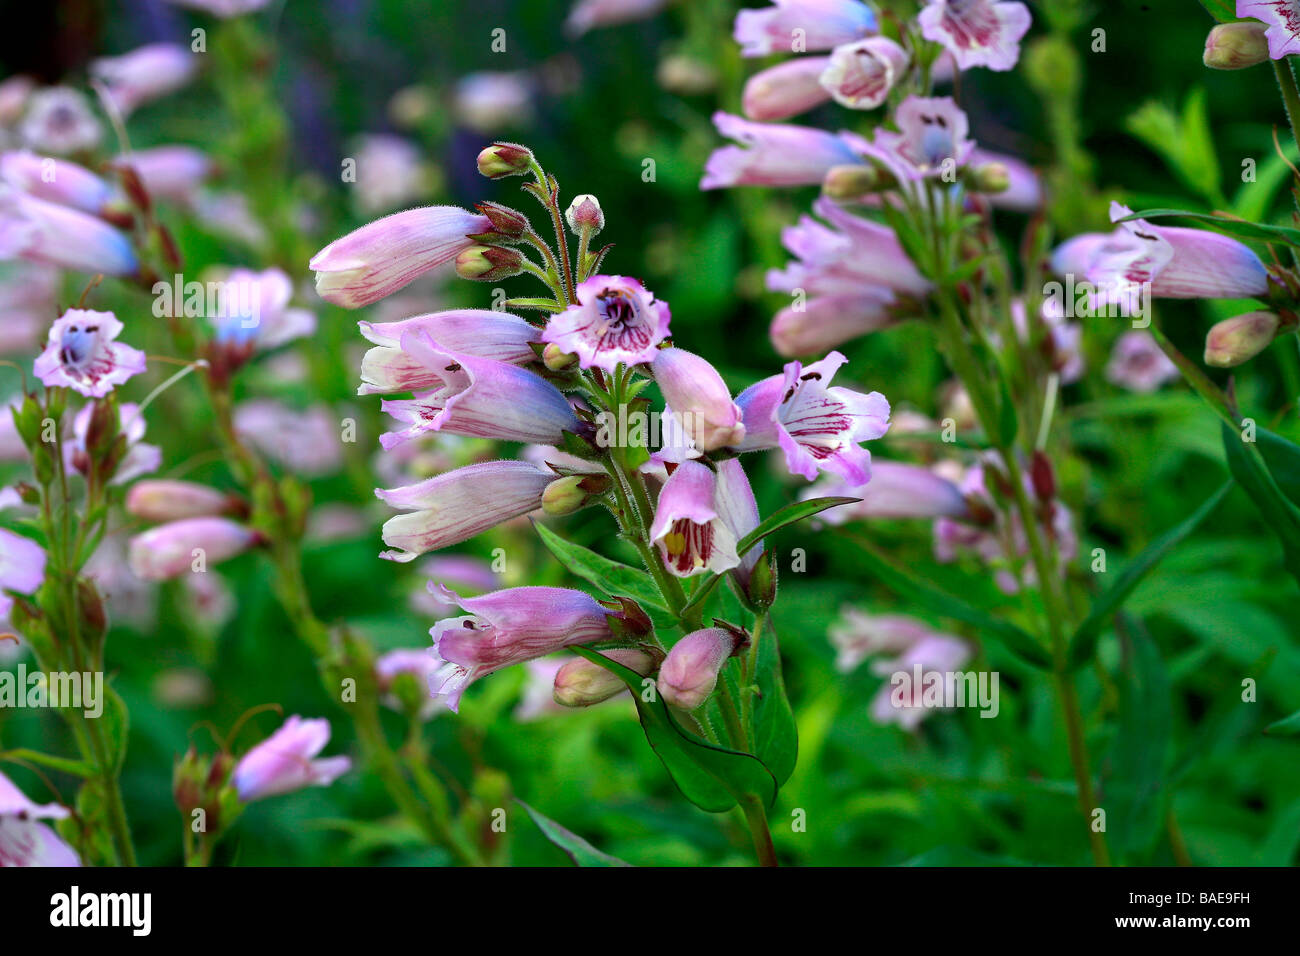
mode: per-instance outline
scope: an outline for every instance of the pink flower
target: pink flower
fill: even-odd
[[[466,555],[451,554],[429,558],[417,568],[417,575],[422,578],[441,582],[461,593],[479,594],[499,588],[502,582],[499,574],[484,560]],[[411,598],[411,607],[418,612],[436,618],[444,617],[454,612],[456,605],[447,601],[441,594],[437,594],[422,586]]]
[[[902,519],[909,518],[965,517],[968,507],[961,490],[953,483],[926,467],[903,463],[877,460],[872,463],[870,481],[864,486],[856,487],[837,478],[827,478],[805,489],[801,497],[844,496],[861,498],[858,502],[837,507],[823,513],[822,519],[829,524],[840,524],[846,521],[874,518]]]
[[[872,666],[873,674],[890,679],[873,698],[871,712],[873,719],[882,724],[896,723],[907,731],[915,730],[933,710],[944,708],[942,704],[927,703],[923,694],[927,675],[933,674],[939,677],[960,669],[971,658],[971,650],[965,642],[950,635],[933,632],[923,635],[893,659],[876,661]],[[919,668],[920,683],[914,678]],[[901,675],[896,682],[895,675]]]
[[[3,592],[12,591],[23,594],[33,594],[43,583],[46,560],[45,551],[34,541],[0,527],[0,619],[7,618],[14,601]]]
[[[34,372],[47,387],[69,387],[88,397],[97,398],[105,396],[118,385],[145,371],[146,361],[144,352],[114,341],[124,327],[111,312],[70,309],[51,326],[45,350],[35,361]]]
[[[825,50],[860,39],[876,32],[876,19],[872,9],[856,0],[774,0],[774,5],[768,8],[738,11],[734,25],[734,38],[742,47],[742,56],[759,57],[777,53],[808,52]]]
[[[247,802],[292,792],[311,786],[327,786],[351,768],[351,760],[345,756],[313,760],[328,743],[331,731],[325,718],[305,720],[296,715],[288,718],[280,729],[246,753],[235,767],[232,780],[241,801]]]
[[[717,472],[714,505],[720,519],[738,541],[757,528],[760,522],[760,514],[752,488],[743,467],[738,459],[732,458],[716,462]],[[744,555],[732,573],[742,588],[747,588],[753,569],[764,550],[763,542],[759,541]]]
[[[631,365],[653,361],[659,344],[668,333],[671,315],[667,304],[658,300],[636,279],[596,274],[576,288],[577,304],[550,318],[541,339],[579,357],[581,368],[599,367],[612,373],[618,364]]]
[[[1270,58],[1277,60],[1292,54],[1300,54],[1300,0],[1237,0],[1236,13],[1239,18],[1252,17],[1267,24],[1265,36],[1268,42]]]
[[[397,291],[437,266],[453,260],[460,252],[474,244],[471,235],[491,233],[492,227],[487,217],[452,206],[429,206],[392,214],[360,228],[328,245],[312,258],[309,267],[316,271],[316,290],[325,300],[347,308],[356,308],[371,304]]]
[[[69,87],[58,86],[41,89],[31,94],[24,117],[18,129],[20,139],[24,145],[39,152],[61,155],[92,150],[98,146],[104,130],[93,112],[85,95]]]
[[[1068,322],[1064,314],[1064,305],[1058,299],[1045,299],[1039,316],[1042,332],[1031,326],[1023,302],[1018,299],[1011,302],[1011,317],[1018,336],[1023,343],[1037,341],[1038,347],[1050,363],[1052,369],[1058,373],[1062,384],[1077,382],[1083,376],[1085,364],[1082,348],[1082,323]]]
[[[1008,171],[1009,187],[1001,192],[989,194],[987,198],[994,206],[1021,212],[1034,212],[1043,202],[1043,193],[1039,177],[1033,168],[1022,160],[1014,156],[976,148],[970,152],[968,164],[975,167],[991,163],[1001,164]]]
[[[175,520],[224,514],[231,507],[232,499],[229,494],[202,484],[184,481],[166,480],[147,480],[136,483],[128,493],[125,504],[126,511],[133,516],[152,522],[163,522]]]
[[[167,580],[188,573],[205,572],[209,564],[216,564],[230,559],[246,551],[258,543],[259,533],[224,517],[201,517],[175,521],[155,527],[132,538],[129,547],[129,562],[134,575],[145,580]]]
[[[739,646],[737,636],[731,631],[721,628],[706,628],[687,634],[671,648],[661,666],[656,684],[665,702],[679,709],[691,711],[703,705],[712,694],[723,666]]]
[[[1249,247],[1227,236],[1198,229],[1154,226],[1142,219],[1120,222],[1113,234],[1081,234],[1063,244],[1053,253],[1052,268],[1059,275],[1085,279],[1096,287],[1093,306],[1117,303],[1132,312],[1136,295],[1148,287],[1152,296],[1170,298],[1222,298],[1267,297],[1271,285],[1265,265]],[[1131,214],[1131,209],[1117,202],[1111,205],[1112,221]]]
[[[898,321],[899,316],[892,293],[888,289],[865,287],[860,294],[839,294],[819,297],[781,309],[773,319],[769,332],[774,349],[784,357],[821,353],[855,338],[890,327]]]
[[[820,184],[829,170],[835,166],[861,162],[861,150],[867,144],[852,133],[833,134],[819,129],[783,124],[770,125],[750,122],[729,113],[714,113],[713,121],[721,134],[742,144],[716,149],[708,160],[700,189],[726,188],[741,185],[792,186]]]
[[[234,414],[234,427],[240,437],[270,459],[306,477],[317,477],[333,473],[343,465],[341,422],[326,404],[316,404],[300,410],[271,399],[252,399],[237,405]]]
[[[92,214],[100,214],[112,196],[112,189],[105,180],[84,167],[66,160],[58,160],[23,150],[0,153],[0,178],[22,192],[46,201],[74,208]]]
[[[840,620],[830,627],[829,636],[830,642],[837,652],[836,669],[843,673],[854,671],[865,659],[881,654],[900,654],[932,633],[931,627],[923,621],[902,615],[889,614],[873,615],[851,607],[843,609]]]
[[[866,153],[882,162],[905,186],[908,180],[940,177],[954,172],[969,162],[975,147],[969,136],[969,123],[966,115],[951,98],[910,96],[900,104],[895,112],[895,121],[899,129],[898,134],[878,127]]]
[[[605,701],[627,690],[627,685],[617,676],[599,664],[580,658],[573,658],[555,670],[547,688],[549,699],[562,707],[586,707]],[[656,658],[645,651],[635,648],[610,648],[599,653],[643,676],[650,674],[655,669]],[[540,662],[528,662],[532,665]]]
[[[292,282],[282,270],[274,267],[259,273],[245,268],[234,268],[220,284],[223,306],[222,315],[211,317],[215,328],[215,341],[227,344],[253,343],[258,349],[271,349],[314,333],[316,329],[316,316],[308,310],[288,307],[294,292]]]
[[[822,85],[822,77],[831,62],[831,57],[801,57],[775,65],[752,76],[745,84],[742,102],[743,111],[749,119],[761,121],[782,120],[806,111],[828,101],[832,93]]]
[[[1178,378],[1180,373],[1177,367],[1160,348],[1150,333],[1144,330],[1130,330],[1121,335],[1116,342],[1106,369],[1106,380],[1129,390],[1140,393],[1151,393],[1167,382]]]
[[[719,573],[738,566],[740,561],[736,553],[737,534],[720,513],[716,500],[717,476],[708,466],[696,461],[685,461],[678,465],[661,490],[650,530],[651,539],[659,548],[665,567],[675,576],[688,577],[708,571]]]
[[[540,508],[542,491],[556,477],[554,473],[527,462],[504,460],[471,465],[426,480],[413,485],[389,490],[377,489],[376,494],[390,506],[411,512],[389,519],[383,526],[383,543],[399,550],[382,553],[381,557],[404,563],[413,560],[420,554],[457,544],[503,522]]]
[[[60,278],[58,270],[48,265],[19,261],[0,266],[0,312],[5,317],[0,324],[0,355],[36,350],[48,326],[48,315],[56,313]]]
[[[181,145],[163,145],[134,151],[128,155],[119,156],[112,162],[115,167],[132,169],[150,196],[156,200],[165,200],[192,207],[204,181],[213,174],[214,164],[206,154],[193,147]]]
[[[383,434],[380,439],[385,450],[432,430],[500,440],[550,444],[562,443],[564,431],[575,432],[581,427],[569,401],[556,387],[528,370],[510,364],[453,352],[442,348],[422,331],[406,331],[401,338],[401,351],[441,378],[441,385],[410,400],[384,400],[381,408],[409,427]]]
[[[437,345],[450,351],[520,365],[535,361],[537,357],[530,344],[539,340],[540,330],[523,319],[508,313],[491,310],[465,309],[437,312],[388,323],[359,322],[361,333],[377,347],[368,350],[362,361],[360,394],[404,392],[441,387],[445,376],[402,350],[401,343],[407,332],[423,333]]]
[[[462,693],[469,684],[499,669],[544,656],[567,646],[607,640],[613,637],[608,620],[611,612],[582,591],[548,587],[520,587],[502,590],[475,598],[461,598],[451,595],[468,615],[438,622],[430,631],[438,656],[445,662],[429,683],[432,695],[445,698],[450,709],[457,712]]]
[[[878,391],[867,394],[828,385],[847,358],[835,351],[825,358],[806,367],[796,360],[786,365],[784,374],[774,375],[747,388],[736,400],[744,416],[747,434],[739,449],[745,451],[777,447],[783,451],[789,471],[812,481],[820,471],[828,471],[855,485],[865,484],[870,476],[870,454],[858,443],[882,437],[889,429],[890,405]]]
[[[824,71],[820,77],[820,84],[839,103],[848,108],[866,110],[875,108],[884,103],[890,91],[905,72],[909,62],[908,53],[895,42],[885,37],[873,37],[835,48]]]
[[[4,774],[0,772],[0,867],[14,866],[27,867],[76,867],[81,864],[76,852],[56,834],[52,828],[38,821],[42,819],[61,819],[69,816],[69,809],[55,803],[38,805],[25,796]]]
[[[668,407],[664,415],[676,418],[694,448],[705,452],[739,444],[744,437],[745,431],[739,408],[732,400],[730,391],[716,370],[708,361],[679,347],[659,350],[653,360],[653,374]]]
[[[633,21],[647,19],[658,13],[666,4],[668,0],[577,0],[565,21],[565,31],[571,37],[577,37],[594,28],[610,26]]]
[[[198,70],[198,58],[184,46],[168,43],[152,43],[119,56],[92,60],[89,66],[89,75],[105,86],[109,98],[125,117],[139,106],[174,92],[189,83]]]
[[[134,275],[139,270],[139,263],[130,241],[124,234],[96,217],[56,203],[48,202],[0,183],[0,259],[22,259],[77,271],[122,276]]]
[[[924,37],[930,41],[940,43],[953,55],[960,70],[983,66],[999,72],[1013,69],[1019,58],[1019,43],[1031,24],[1030,10],[1022,3],[1003,0],[929,0],[929,4],[920,12],[918,19]]]

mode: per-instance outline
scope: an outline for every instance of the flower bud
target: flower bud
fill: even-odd
[[[200,484],[182,481],[147,480],[136,483],[128,493],[125,506],[130,515],[154,522],[164,522],[182,519],[227,514],[232,502],[230,497],[225,493]]]
[[[480,152],[477,161],[479,172],[487,178],[494,179],[527,173],[533,161],[533,153],[526,147],[510,143],[498,142]]]
[[[134,575],[145,580],[166,580],[234,557],[258,543],[259,533],[225,518],[204,517],[181,520],[158,526],[133,538],[129,547],[129,563]]]
[[[577,658],[562,666],[554,678],[553,697],[556,703],[568,707],[584,707],[608,700],[624,690],[627,685],[615,674],[603,667],[584,658]],[[651,654],[644,650],[632,648],[621,648],[601,651],[603,655],[644,676],[652,672],[657,661]]]
[[[653,359],[653,372],[665,400],[682,428],[684,435],[701,451],[713,451],[726,446],[739,445],[746,433],[740,410],[720,375],[706,359],[676,347],[659,350]]]
[[[583,475],[573,475],[556,479],[547,486],[542,495],[542,508],[548,515],[559,516],[570,514],[579,510],[587,504],[589,493],[581,487],[584,479]]]
[[[1240,365],[1261,352],[1272,342],[1278,331],[1280,320],[1277,314],[1266,311],[1256,311],[1236,316],[1219,322],[1207,333],[1204,360],[1207,365],[1224,368]]]
[[[863,195],[881,190],[887,185],[888,176],[875,166],[866,164],[845,164],[832,167],[823,178],[822,192],[831,199],[842,200],[855,199]]]
[[[600,232],[604,226],[604,215],[598,200],[594,195],[585,194],[575,197],[564,215],[571,230],[576,234],[581,234],[584,229],[589,231],[589,235],[594,235]]]
[[[1010,188],[1011,182],[1009,169],[1005,164],[998,162],[990,162],[968,169],[967,186],[974,192],[995,194],[1005,192]]]
[[[492,202],[483,202],[476,206],[479,212],[486,216],[491,223],[494,234],[504,239],[520,239],[530,228],[530,223],[527,217],[523,213],[500,204]]]
[[[468,248],[457,255],[455,261],[456,272],[461,278],[477,281],[494,281],[520,274],[523,270],[524,257],[518,251],[504,247],[476,245]]]
[[[542,360],[547,369],[558,372],[568,369],[577,363],[579,357],[575,354],[566,352],[559,346],[553,343],[549,343],[544,348],[542,354]]]
[[[1207,36],[1203,60],[1205,67],[1222,70],[1238,70],[1263,63],[1270,57],[1265,24],[1254,20],[1220,24],[1213,28]]]
[[[657,682],[660,694],[668,704],[683,710],[694,710],[704,704],[713,692],[720,672],[726,661],[740,645],[737,635],[723,628],[715,627],[695,631],[687,635],[671,648],[661,667]]]

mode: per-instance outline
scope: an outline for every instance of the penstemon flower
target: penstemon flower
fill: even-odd
[[[122,55],[93,60],[89,66],[89,74],[101,83],[107,92],[108,97],[124,117],[140,106],[178,90],[191,81],[198,70],[199,58],[183,46],[169,43],[155,43],[143,46]]]
[[[117,407],[117,430],[124,442],[124,447],[119,456],[116,448],[112,455],[112,475],[109,485],[121,485],[158,470],[162,461],[162,452],[158,446],[143,442],[147,424],[137,404],[126,402]],[[64,445],[66,467],[87,474],[92,464],[88,444],[96,412],[102,406],[87,404],[74,416],[72,433]]]
[[[85,95],[69,87],[58,86],[38,90],[32,93],[27,101],[25,114],[18,130],[23,145],[38,152],[62,155],[95,149],[103,135],[103,127],[93,112]]]
[[[451,711],[458,711],[462,693],[473,682],[501,668],[547,655],[568,646],[610,639],[614,636],[609,620],[612,612],[583,592],[562,588],[530,586],[506,589],[470,599],[449,594],[469,615],[441,621],[430,630],[437,655],[444,662],[429,682],[433,696],[445,699]]]
[[[871,8],[857,0],[774,0],[773,5],[765,8],[738,11],[734,26],[734,37],[745,57],[759,57],[777,53],[789,53],[795,50],[797,40],[799,49],[810,52],[826,50],[876,33],[876,18]]]
[[[119,169],[130,167],[152,199],[170,201],[191,208],[197,201],[200,188],[213,173],[215,164],[206,154],[194,147],[177,145],[165,145],[145,149],[135,150],[128,155],[119,156],[114,161],[114,166]]]
[[[97,215],[104,211],[113,196],[112,187],[102,178],[84,167],[70,161],[41,156],[26,150],[0,153],[0,178],[14,188],[37,198]]]
[[[1289,55],[1300,53],[1300,3],[1295,0],[1236,0],[1236,13],[1239,18],[1252,17],[1266,24],[1265,36],[1268,46],[1268,56],[1279,61]],[[1235,23],[1226,25],[1236,27]]]
[[[992,70],[1005,71],[1014,68],[1019,58],[1019,43],[1031,24],[1029,8],[1017,0],[930,0],[917,17],[925,39],[942,44],[955,59],[958,69],[965,70],[975,67],[986,67]]]
[[[53,867],[76,867],[81,865],[77,853],[55,833],[53,829],[40,821],[44,819],[62,819],[70,816],[70,810],[57,803],[39,805],[27,798],[4,774],[0,772],[0,866]]]
[[[968,505],[961,491],[955,484],[929,468],[898,462],[874,460],[871,467],[871,482],[864,488],[857,488],[837,477],[824,478],[805,490],[803,496],[809,498],[824,496],[858,496],[859,501],[828,510],[821,518],[828,523],[839,524],[846,521],[871,518],[911,518],[966,517],[969,513]]]
[[[1139,393],[1149,393],[1157,390],[1164,384],[1179,377],[1177,366],[1166,356],[1150,333],[1144,330],[1128,330],[1117,339],[1105,372],[1107,380],[1128,390]]]
[[[691,711],[700,708],[713,693],[723,665],[729,657],[739,649],[740,644],[735,633],[724,628],[709,628],[695,631],[685,636],[672,647],[661,667],[657,681],[659,692],[667,703],[682,710]]]
[[[743,91],[742,108],[748,119],[763,121],[781,120],[810,110],[832,98],[832,93],[823,83],[823,76],[831,65],[831,57],[803,57],[781,63],[753,75],[747,82]]]
[[[454,260],[458,254],[476,244],[471,236],[491,233],[493,227],[488,217],[453,206],[430,206],[392,214],[360,228],[328,245],[312,258],[309,265],[316,273],[316,292],[327,301],[350,309],[371,304],[399,290],[435,267]]]
[[[47,387],[68,387],[88,397],[101,398],[132,377],[145,371],[146,360],[143,352],[115,341],[124,327],[113,313],[78,309],[70,309],[54,323],[49,332],[46,348],[35,361],[34,372]]]
[[[134,276],[141,265],[130,241],[124,234],[102,220],[75,209],[27,195],[5,184],[0,184],[0,259],[20,259],[87,273],[102,273],[118,276]]]
[[[235,767],[231,780],[241,801],[248,802],[293,792],[311,786],[327,786],[351,768],[351,760],[346,755],[313,760],[330,740],[330,726],[326,719],[303,719],[296,715],[288,718],[276,732],[246,753]]]
[[[685,461],[678,465],[661,489],[649,538],[659,547],[665,565],[673,575],[688,577],[708,571],[718,573],[738,566],[740,562],[736,552],[737,533],[724,519],[717,505],[718,476],[707,466],[695,461]]]
[[[667,4],[668,0],[577,0],[566,18],[565,29],[569,36],[577,37],[595,28],[609,26],[648,18],[656,14]]]
[[[890,404],[878,391],[865,394],[830,384],[838,369],[848,361],[841,353],[833,352],[825,358],[806,367],[796,360],[786,365],[784,373],[772,376],[749,387],[736,398],[746,426],[746,436],[738,447],[742,452],[766,448],[781,448],[789,471],[812,481],[821,470],[831,472],[858,486],[870,479],[870,453],[858,443],[882,437],[889,429]]]
[[[746,434],[741,414],[722,378],[708,361],[681,348],[667,348],[658,352],[653,361],[653,373],[667,404],[666,415],[679,423],[692,448],[704,452],[740,444]]]
[[[709,158],[701,185],[702,189],[728,188],[741,185],[792,186],[820,184],[831,169],[839,165],[859,163],[865,142],[851,133],[832,134],[810,127],[754,123],[730,114],[720,112],[713,115],[714,123],[721,134],[743,145],[718,148]]]
[[[388,490],[379,489],[375,493],[390,506],[409,512],[389,519],[383,526],[383,543],[398,550],[385,552],[382,557],[403,563],[411,561],[421,554],[462,542],[504,522],[541,508],[543,490],[556,478],[554,472],[526,462],[509,460],[475,464],[436,476],[414,485]]]
[[[658,344],[667,336],[671,316],[667,304],[655,299],[638,280],[617,276],[595,275],[576,287],[577,303],[549,320],[541,337],[542,341],[556,346],[565,352],[577,355],[582,369],[597,367],[612,373],[619,364],[629,365],[653,362]]]
[[[563,441],[564,432],[576,432],[581,426],[567,398],[555,387],[530,371],[511,364],[457,353],[439,347],[425,332],[409,331],[401,335],[402,352],[442,379],[441,386],[409,400],[384,400],[382,409],[409,427],[381,435],[381,443],[386,450],[431,430],[509,441],[554,444]]]
[[[840,105],[853,109],[869,110],[881,106],[909,65],[909,56],[905,50],[887,37],[874,37],[836,47],[820,77],[820,83]]]
[[[0,527],[0,618],[7,618],[14,602],[3,592],[11,591],[27,595],[35,593],[44,579],[46,556],[44,549],[34,541]]]
[[[206,516],[172,521],[132,537],[129,548],[129,562],[134,575],[145,580],[166,580],[194,572],[206,572],[207,565],[219,563],[237,556],[257,545],[261,539],[259,533],[227,518]]]

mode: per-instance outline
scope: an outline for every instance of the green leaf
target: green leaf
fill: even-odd
[[[516,802],[522,806],[549,841],[563,851],[577,867],[629,867],[631,864],[598,850],[585,840],[539,812],[523,801],[516,798]]]
[[[608,595],[631,597],[639,603],[663,611],[668,611],[661,595],[652,578],[646,572],[604,557],[580,545],[567,541],[543,524],[534,521],[534,527],[544,544],[570,572],[594,585]]]
[[[1050,669],[1051,662],[1047,651],[1028,634],[1011,623],[994,617],[957,597],[919,578],[884,556],[875,546],[859,536],[850,533],[845,536],[860,548],[871,573],[894,591],[911,598],[941,615],[958,620],[978,628],[986,635],[993,637],[1026,662],[1041,669]]]
[[[792,503],[776,511],[740,540],[737,546],[737,554],[742,557],[765,537],[784,527],[805,519],[830,508],[856,502],[862,499],[851,497],[821,497]]]
[[[1224,448],[1230,470],[1282,545],[1284,566],[1300,582],[1300,511],[1295,502],[1295,496],[1300,495],[1300,448],[1280,437],[1261,428],[1256,428],[1254,447],[1249,448],[1241,435],[1224,423],[1222,430]]]
[[[120,772],[125,760],[128,745],[129,731],[129,713],[125,703],[116,691],[105,683],[104,690],[105,701],[104,712],[102,716],[102,728],[112,767],[115,771]]]
[[[642,676],[597,652],[582,646],[574,646],[573,650],[585,658],[603,667],[622,679],[632,693],[647,740],[684,796],[698,807],[710,812],[726,812],[747,796],[756,796],[769,808],[774,802],[778,791],[778,784],[772,773],[753,755],[719,747],[685,729],[680,725],[659,694],[653,694],[651,702],[643,699]]]
[[[1205,89],[1198,86],[1188,96],[1180,116],[1161,103],[1149,102],[1128,117],[1126,125],[1131,133],[1164,159],[1168,165],[1188,187],[1215,206],[1224,204],[1220,183],[1221,177],[1207,115]]]
[[[1300,229],[1256,223],[1217,216],[1210,214],[1182,210],[1161,208],[1157,209],[1144,210],[1122,218],[1120,222],[1141,219],[1149,220],[1162,218],[1181,217],[1211,223],[1222,231],[1239,238],[1268,242],[1278,242],[1296,246],[1300,245]]]
[[[1150,850],[1162,827],[1169,798],[1169,789],[1166,785],[1166,766],[1172,726],[1172,709],[1170,687],[1159,649],[1140,626],[1130,627],[1131,639],[1120,683],[1118,726],[1104,789],[1111,842],[1121,860],[1131,859]]]
[[[1201,4],[1211,16],[1220,23],[1233,22],[1237,20],[1235,0],[1200,0]]]
[[[765,615],[760,617],[755,627],[756,659],[754,679],[757,689],[753,704],[753,730],[756,755],[775,777],[778,786],[784,786],[796,766],[798,750],[798,727],[784,684],[778,638],[771,618]]]
[[[1263,732],[1267,734],[1281,736],[1293,736],[1300,735],[1300,710],[1288,717],[1268,725]]]
[[[1114,585],[1101,595],[1093,605],[1088,615],[1071,639],[1069,650],[1069,663],[1071,670],[1081,666],[1091,659],[1104,626],[1137,586],[1167,554],[1190,535],[1217,507],[1234,485],[1234,481],[1230,479],[1218,489],[1189,517],[1151,542],[1124,570]]]

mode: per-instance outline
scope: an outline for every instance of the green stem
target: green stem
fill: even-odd
[[[768,867],[775,867],[779,865],[772,840],[765,809],[760,798],[751,795],[743,798],[740,805],[746,819],[757,856],[761,866]]]
[[[1300,148],[1300,128],[1296,125],[1300,123],[1300,92],[1297,88],[1297,84],[1288,59],[1284,58],[1272,61],[1272,65],[1281,90],[1283,100],[1295,142]]]

